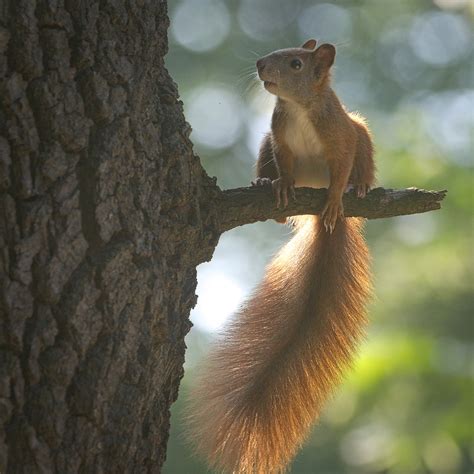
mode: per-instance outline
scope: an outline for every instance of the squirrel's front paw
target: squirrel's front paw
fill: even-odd
[[[270,178],[262,177],[258,177],[253,181],[251,181],[251,185],[254,186],[268,186],[272,185],[272,181]]]
[[[345,188],[345,193],[349,193],[349,192],[353,191],[357,198],[364,198],[370,190],[370,186],[367,184],[360,184],[352,185],[354,184],[350,184]]]
[[[335,200],[329,198],[321,214],[326,231],[332,233],[335,227],[338,217],[344,218],[344,214],[342,201],[339,199]]]
[[[370,186],[366,184],[359,184],[354,186],[355,193],[358,198],[364,198],[366,195],[370,190]]]
[[[296,201],[295,192],[294,180],[295,179],[283,176],[279,178],[272,181],[272,186],[275,197],[276,203],[277,208],[280,208],[280,204],[283,204],[283,208],[286,208],[288,205],[288,196],[290,195]]]

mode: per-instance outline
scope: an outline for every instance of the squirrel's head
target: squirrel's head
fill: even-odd
[[[317,41],[311,38],[299,48],[290,48],[275,51],[259,59],[256,64],[259,77],[264,83],[265,90],[281,98],[297,102],[303,102],[315,94],[319,88],[323,87],[328,81],[331,67],[334,62],[336,51],[334,46],[330,44],[324,44],[316,48]]]

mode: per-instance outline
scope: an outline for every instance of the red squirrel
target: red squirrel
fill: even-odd
[[[270,131],[263,140],[258,158],[256,184],[272,184],[277,206],[287,206],[296,186],[328,187],[328,199],[321,216],[294,217],[296,234],[280,251],[267,268],[264,279],[234,317],[204,363],[198,384],[191,394],[189,430],[197,451],[205,456],[210,466],[220,472],[250,474],[269,474],[284,472],[309,433],[324,405],[350,364],[366,325],[366,304],[371,292],[369,254],[361,232],[364,219],[343,217],[342,195],[350,185],[358,197],[363,197],[374,183],[373,147],[370,134],[363,118],[347,112],[330,86],[330,73],[335,57],[335,46],[328,44],[318,45],[312,38],[298,48],[278,50],[256,61],[258,74],[268,92],[277,96]]]

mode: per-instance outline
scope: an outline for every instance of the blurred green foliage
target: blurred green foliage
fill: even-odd
[[[251,76],[256,58],[276,49],[298,45],[310,37],[338,45],[333,87],[350,110],[358,110],[369,119],[376,143],[380,186],[399,188],[411,186],[450,190],[441,212],[368,222],[367,234],[374,261],[375,299],[370,309],[371,327],[352,371],[327,408],[305,446],[292,465],[291,473],[391,473],[473,473],[474,444],[473,335],[473,258],[472,243],[474,94],[473,29],[474,4],[468,0],[353,0],[320,2],[305,0],[186,0],[170,2],[170,49],[166,62],[180,90],[196,150],[209,174],[216,176],[222,188],[247,185],[252,177],[258,143],[268,126],[273,100]],[[272,222],[239,228],[223,236],[212,262],[199,267],[198,304],[192,316],[196,326],[189,335],[185,377],[174,410],[165,474],[207,472],[204,464],[191,453],[183,434],[182,409],[188,386],[193,385],[193,370],[208,347],[213,328],[218,327],[261,277],[266,263],[288,236],[289,230]]]

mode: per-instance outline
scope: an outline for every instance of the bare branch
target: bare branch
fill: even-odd
[[[327,195],[327,189],[296,188],[296,201],[290,202],[286,209],[276,209],[275,203],[270,186],[238,188],[226,190],[219,194],[217,204],[219,220],[219,228],[221,232],[246,224],[295,215],[310,214],[318,214],[322,211]],[[428,191],[415,188],[411,188],[396,190],[380,188],[375,188],[365,198],[361,199],[356,197],[353,192],[345,194],[343,200],[346,217],[354,216],[372,219],[385,218],[426,212],[439,209],[447,191]]]

